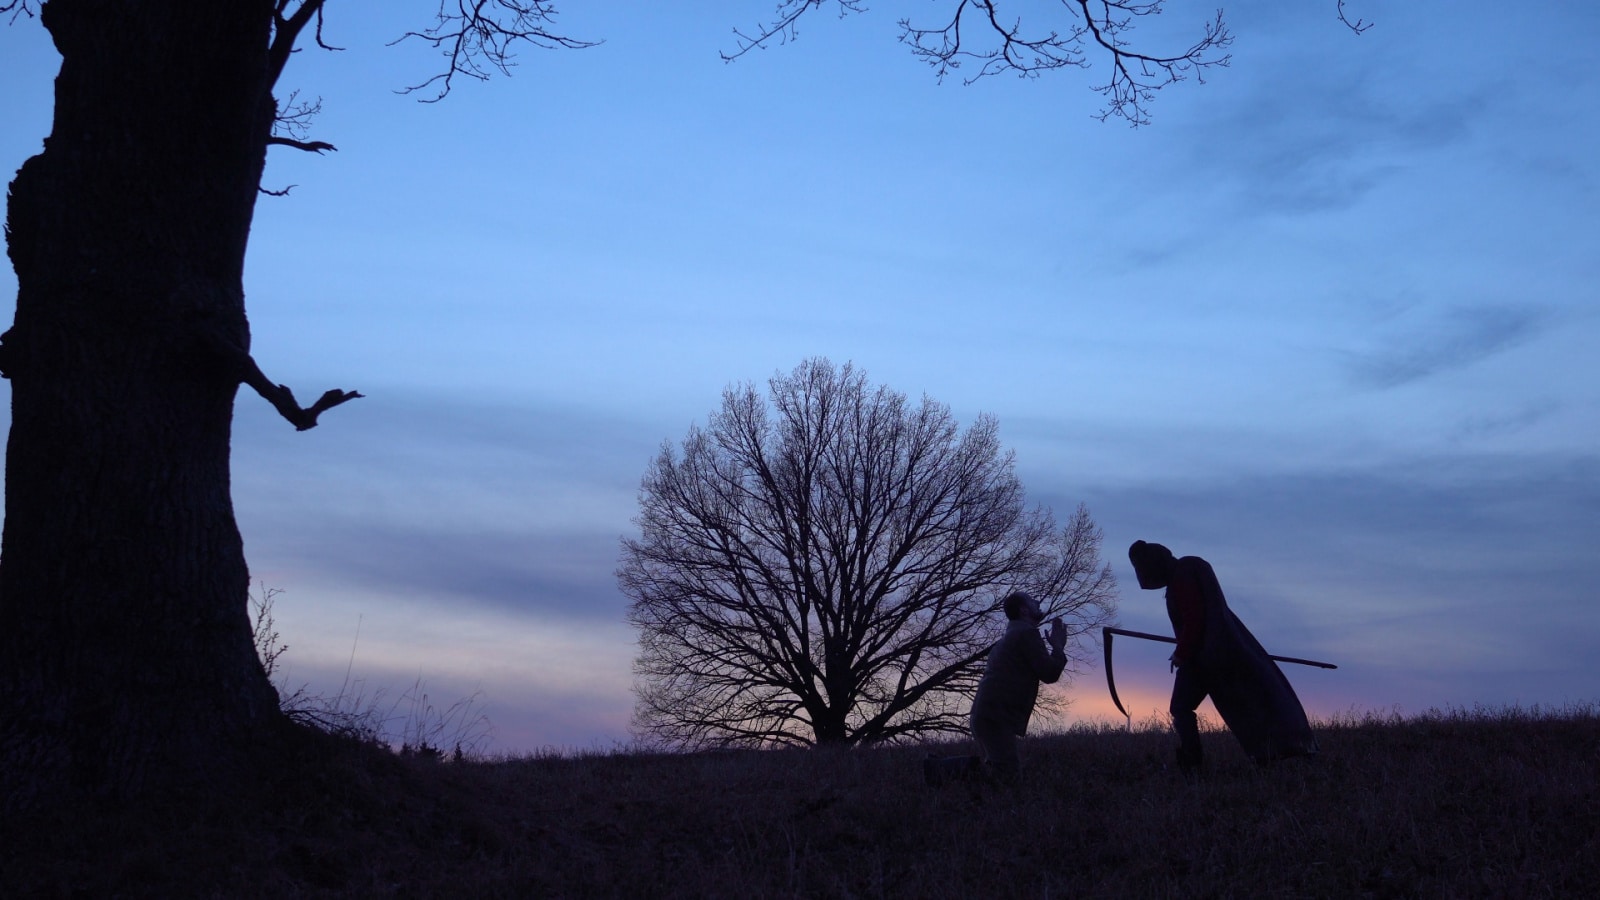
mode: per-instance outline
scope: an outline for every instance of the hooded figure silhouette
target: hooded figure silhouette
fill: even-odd
[[[1283,672],[1229,607],[1211,564],[1196,555],[1176,558],[1166,546],[1140,540],[1129,548],[1129,556],[1141,589],[1166,588],[1166,608],[1178,643],[1171,660],[1176,672],[1169,710],[1180,744],[1177,752],[1178,764],[1187,774],[1199,770],[1203,761],[1195,710],[1207,696],[1248,755],[1261,765],[1282,758],[1315,754],[1318,748],[1301,703]]]

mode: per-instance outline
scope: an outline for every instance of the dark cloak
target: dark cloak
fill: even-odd
[[[1290,683],[1259,642],[1231,610],[1210,564],[1200,557],[1188,556],[1178,559],[1171,578],[1195,578],[1204,601],[1206,622],[1203,641],[1191,665],[1199,666],[1213,706],[1249,756],[1258,762],[1316,753],[1318,748],[1302,705]]]

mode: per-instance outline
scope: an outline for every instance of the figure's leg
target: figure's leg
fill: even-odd
[[[1195,710],[1208,693],[1203,679],[1193,665],[1178,668],[1175,678],[1169,709],[1179,742],[1177,761],[1180,768],[1185,774],[1198,771],[1204,762]]]
[[[923,771],[925,783],[931,787],[939,787],[951,782],[966,781],[976,777],[981,770],[982,757],[973,755],[941,757],[930,754],[923,760]]]
[[[975,719],[972,724],[973,736],[983,749],[985,761],[991,774],[1000,780],[1009,781],[1014,780],[1020,772],[1020,757],[1017,737],[1008,727],[984,720]]]
[[[952,782],[970,780],[980,775],[984,757],[979,755],[954,756],[942,757],[929,753],[922,762],[924,781],[929,787],[939,787]],[[987,754],[988,750],[985,740],[987,733],[978,715],[968,719],[973,738]]]

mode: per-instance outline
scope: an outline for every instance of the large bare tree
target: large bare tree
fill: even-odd
[[[1069,627],[1075,660],[1085,651],[1077,639],[1113,613],[1115,578],[1099,558],[1100,533],[1082,506],[1063,529],[1044,508],[1027,509],[1010,453],[1001,449],[994,418],[982,415],[963,432],[946,406],[926,398],[914,405],[887,387],[872,387],[862,371],[814,358],[770,382],[770,405],[751,384],[729,389],[705,428],[694,427],[677,450],[668,442],[642,479],[637,538],[624,539],[618,578],[639,636],[636,726],[643,736],[677,747],[853,744],[962,730],[985,654],[1005,623],[995,611],[1007,591],[1028,590]]]

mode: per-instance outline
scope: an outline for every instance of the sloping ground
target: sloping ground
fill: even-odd
[[[961,784],[930,790],[921,781],[922,747],[858,751],[596,756],[475,763],[433,763],[319,738],[286,755],[261,796],[179,803],[125,813],[78,807],[4,825],[0,889],[5,896],[808,897],[1130,896],[1483,897],[1600,897],[1600,711],[1586,707],[1545,714],[1501,710],[1323,723],[1320,759],[1255,769],[1225,732],[1205,735],[1211,766],[1205,779],[1191,785],[1170,768],[1172,740],[1160,731],[1085,730],[1028,739],[1024,781],[1014,788]]]

